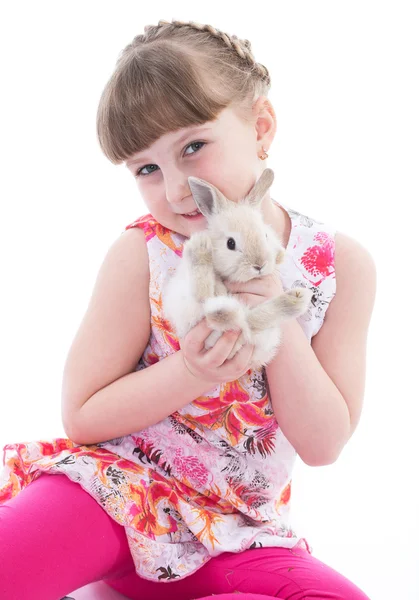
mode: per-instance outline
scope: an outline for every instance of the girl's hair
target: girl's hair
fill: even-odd
[[[193,22],[171,21],[159,21],[158,26],[146,26],[142,35],[138,35],[119,55],[115,70],[104,89],[99,103],[97,115],[97,131],[99,143],[106,157],[114,164],[119,164],[135,153],[147,148],[162,135],[189,126],[202,124],[215,119],[223,109],[230,106],[238,109],[239,114],[246,119],[254,99],[259,95],[266,95],[270,88],[270,77],[267,68],[256,62],[251,50],[250,42],[222,32],[209,25],[203,25]]]

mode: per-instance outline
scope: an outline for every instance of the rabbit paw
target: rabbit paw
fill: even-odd
[[[213,263],[212,252],[212,246],[210,238],[206,231],[194,233],[188,241],[184,245],[184,256],[190,260],[193,266],[206,266],[210,267]]]
[[[295,288],[287,291],[276,297],[253,307],[249,312],[248,319],[249,326],[253,332],[259,332],[280,324],[282,320],[298,317],[305,313],[309,306],[313,294],[308,288]]]
[[[242,305],[234,298],[227,296],[219,296],[207,299],[204,305],[204,312],[208,325],[213,328],[220,331],[235,330],[239,330],[243,329],[245,318]]]
[[[288,306],[294,312],[294,316],[303,314],[308,308],[310,304],[313,294],[312,290],[308,288],[301,287],[297,287],[284,292]],[[285,297],[283,298],[285,301]]]

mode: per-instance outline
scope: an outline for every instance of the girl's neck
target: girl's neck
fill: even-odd
[[[273,227],[282,242],[283,246],[286,248],[289,240],[291,229],[291,220],[287,211],[272,200],[268,194],[262,202],[262,211],[265,222]]]

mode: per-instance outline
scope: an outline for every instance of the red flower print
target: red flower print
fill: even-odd
[[[308,273],[315,277],[321,277],[316,281],[309,281],[314,285],[318,286],[327,276],[334,272],[334,253],[335,245],[334,240],[330,235],[325,232],[319,232],[314,239],[319,242],[319,244],[308,248],[306,250],[301,258],[301,262]]]

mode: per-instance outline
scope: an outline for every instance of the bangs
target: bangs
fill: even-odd
[[[141,47],[127,59],[121,59],[116,70],[104,90],[99,104],[97,116],[97,134],[102,150],[112,163],[119,164],[134,154],[146,149],[164,134],[186,127],[203,124],[216,119],[220,112],[230,104],[230,97],[219,93],[222,88],[213,73],[210,82],[203,64],[199,70],[197,60],[173,43],[162,40],[155,44]]]

